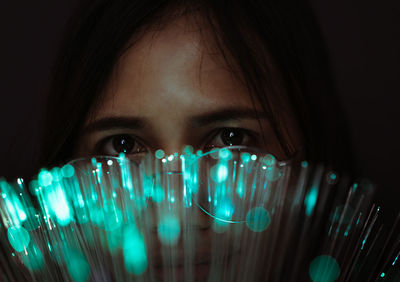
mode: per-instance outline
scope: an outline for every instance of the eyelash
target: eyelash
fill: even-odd
[[[95,153],[105,155],[117,155],[120,153],[116,151],[114,145],[112,142],[115,138],[120,137],[127,137],[131,138],[134,143],[133,148],[138,146],[142,148],[138,149],[135,149],[133,153],[129,152],[125,154],[131,155],[140,153],[144,153],[149,151],[140,139],[133,135],[127,134],[119,134],[107,137],[100,141],[95,145]],[[201,146],[204,152],[216,148],[224,147],[228,147],[231,145],[224,145],[220,146],[210,145],[206,145],[220,135],[219,139],[221,143],[223,142],[222,137],[222,133],[231,131],[239,131],[243,136],[243,140],[250,139],[246,142],[250,145],[244,144],[239,145],[252,146],[259,146],[259,139],[258,134],[252,131],[246,129],[233,127],[226,127],[213,130],[212,135],[206,142],[205,146]],[[113,147],[112,150],[116,152],[109,152],[104,148],[109,144]],[[245,143],[244,141],[241,142]]]

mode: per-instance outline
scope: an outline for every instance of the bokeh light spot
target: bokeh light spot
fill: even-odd
[[[38,176],[38,181],[40,186],[44,186],[45,187],[50,185],[53,179],[53,178],[50,172],[46,170],[41,170]]]
[[[317,257],[311,262],[309,269],[309,274],[313,282],[332,282],[336,280],[339,276],[340,272],[340,268],[337,262],[333,257],[326,255],[322,255]]]
[[[80,253],[76,251],[71,251],[69,256],[68,259],[67,268],[71,277],[75,282],[86,281],[88,280],[90,273],[90,268],[88,263],[85,257]]]
[[[11,245],[17,252],[21,252],[25,250],[28,246],[30,241],[30,236],[28,232],[25,228],[19,226],[16,226],[8,228],[7,233],[8,239]]]
[[[160,239],[161,242],[166,245],[175,245],[178,241],[180,234],[180,227],[179,220],[174,216],[170,215],[166,215],[161,218],[161,219],[158,225],[158,235]]]
[[[73,166],[69,164],[64,165],[61,169],[61,173],[64,178],[68,178],[73,176],[75,172]]]
[[[261,232],[267,229],[270,224],[271,220],[269,214],[267,210],[261,207],[255,207],[248,212],[246,216],[246,223],[249,229],[255,232]]]
[[[138,231],[135,225],[131,224],[124,229],[123,236],[123,248],[124,262],[126,270],[130,273],[137,275],[141,275],[147,268],[148,264],[145,241],[142,236]]]
[[[222,164],[217,164],[211,168],[211,177],[216,183],[220,183],[226,181],[228,177],[228,169],[226,165]]]
[[[251,159],[251,155],[250,154],[245,152],[246,153],[241,154],[241,158],[243,162],[244,163],[248,163],[250,160]]]
[[[162,159],[165,155],[164,151],[161,149],[157,150],[155,153],[155,157],[158,159]]]

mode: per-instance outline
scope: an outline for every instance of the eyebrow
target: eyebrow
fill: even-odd
[[[196,127],[201,127],[212,124],[217,123],[231,121],[236,121],[246,119],[257,119],[255,120],[263,119],[267,119],[267,115],[262,112],[258,112],[251,108],[225,108],[227,109],[218,110],[199,115],[192,118],[189,122],[191,126]]]
[[[203,127],[212,124],[230,121],[236,121],[246,119],[268,119],[266,114],[262,112],[258,112],[250,108],[225,108],[227,109],[217,110],[192,117],[189,121],[189,125],[192,127]],[[125,129],[140,130],[145,128],[148,124],[145,118],[137,117],[111,116],[109,117],[104,117],[89,124],[82,130],[82,134],[88,134],[97,131],[102,131],[116,129]]]

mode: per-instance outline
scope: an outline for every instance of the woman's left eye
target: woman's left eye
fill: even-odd
[[[216,134],[213,136],[212,140],[207,143],[204,149],[206,151],[215,148],[233,146],[259,146],[258,137],[257,139],[257,134],[245,129],[239,128],[223,128],[218,130]]]

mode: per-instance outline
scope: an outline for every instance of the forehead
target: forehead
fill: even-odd
[[[151,118],[152,115],[173,114],[183,116],[189,114],[201,113],[205,109],[210,110],[217,109],[222,106],[242,106],[253,107],[248,93],[224,62],[220,53],[213,50],[210,36],[190,22],[187,18],[181,17],[159,31],[149,31],[122,56],[114,70],[114,74],[103,94],[104,98],[102,105],[94,112],[96,118],[112,115],[127,116],[133,115]]]

